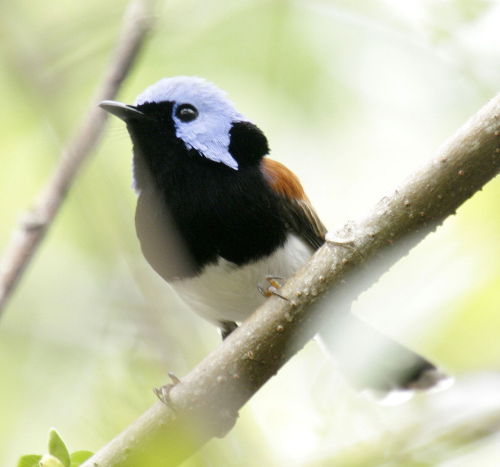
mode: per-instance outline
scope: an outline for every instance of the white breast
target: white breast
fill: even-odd
[[[241,322],[253,312],[266,298],[259,292],[258,287],[268,285],[265,280],[265,276],[276,276],[285,279],[291,275],[307,261],[312,254],[312,249],[303,241],[294,235],[289,235],[285,245],[270,256],[250,264],[240,267],[221,258],[217,263],[207,266],[199,276],[170,283],[179,295],[196,313],[215,324],[222,321],[230,321]]]

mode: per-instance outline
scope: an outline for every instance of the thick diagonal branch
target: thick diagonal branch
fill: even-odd
[[[0,264],[0,312],[2,311],[55,217],[76,177],[81,166],[97,144],[103,132],[107,113],[96,106],[103,100],[113,98],[130,70],[142,47],[145,38],[152,25],[152,0],[134,0],[130,4],[124,17],[124,21],[117,45],[101,84],[83,121],[73,137],[62,151],[60,161],[32,209],[13,233],[11,243],[7,246]]]
[[[487,182],[498,174],[500,165],[500,94],[481,110],[441,147],[436,158],[372,208],[362,220],[347,225],[333,237],[350,239],[352,246],[343,247],[331,242],[319,249],[308,264],[292,278],[280,291],[289,301],[276,297],[271,298],[261,307],[217,349],[188,374],[169,394],[175,411],[158,402],[121,434],[85,463],[84,467],[99,466],[141,467],[176,465],[214,436],[221,436],[234,425],[239,410],[254,393],[281,368],[284,363],[316,333],[322,322],[325,307],[314,306],[327,295],[329,300],[328,314],[334,314],[380,276],[380,274],[407,252]]]

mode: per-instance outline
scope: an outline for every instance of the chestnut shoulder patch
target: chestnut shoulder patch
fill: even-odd
[[[297,176],[285,166],[279,162],[268,158],[264,158],[261,163],[261,168],[266,180],[274,191],[283,197],[298,200],[307,200],[307,197],[301,184]]]

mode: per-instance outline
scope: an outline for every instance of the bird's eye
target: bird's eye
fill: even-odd
[[[193,105],[189,104],[182,104],[177,107],[175,114],[177,118],[184,122],[189,122],[195,120],[198,116],[198,111]]]

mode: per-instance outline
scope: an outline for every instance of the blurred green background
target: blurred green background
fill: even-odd
[[[182,74],[203,76],[227,90],[240,111],[266,131],[274,157],[298,172],[309,196],[330,229],[358,216],[437,151],[439,144],[500,89],[500,4],[489,0],[241,0],[236,2],[173,0],[158,3],[156,29],[118,97],[126,103],[159,78]],[[131,146],[122,121],[110,121],[102,144],[86,165],[0,322],[0,465],[12,466],[20,454],[45,451],[47,430],[54,425],[72,449],[97,450],[155,401],[151,388],[165,383],[168,369],[181,377],[220,342],[216,330],[186,309],[141,257],[133,228],[134,194],[131,188]],[[442,394],[417,397],[405,406],[382,408],[357,393],[339,376],[316,343],[312,341],[243,409],[236,428],[224,439],[212,441],[185,466],[471,465],[498,466],[500,438],[494,435],[472,445],[462,438],[422,453],[423,441],[436,439],[436,423],[455,422],[457,415],[499,410],[500,328],[500,182],[497,177],[357,300],[353,309],[382,330],[431,358],[459,378],[455,388]],[[57,161],[62,146],[80,120],[104,71],[127,2],[114,0],[81,2],[21,0],[2,3],[0,21],[0,89],[2,100],[0,246],[6,245],[15,224],[44,184]]]

